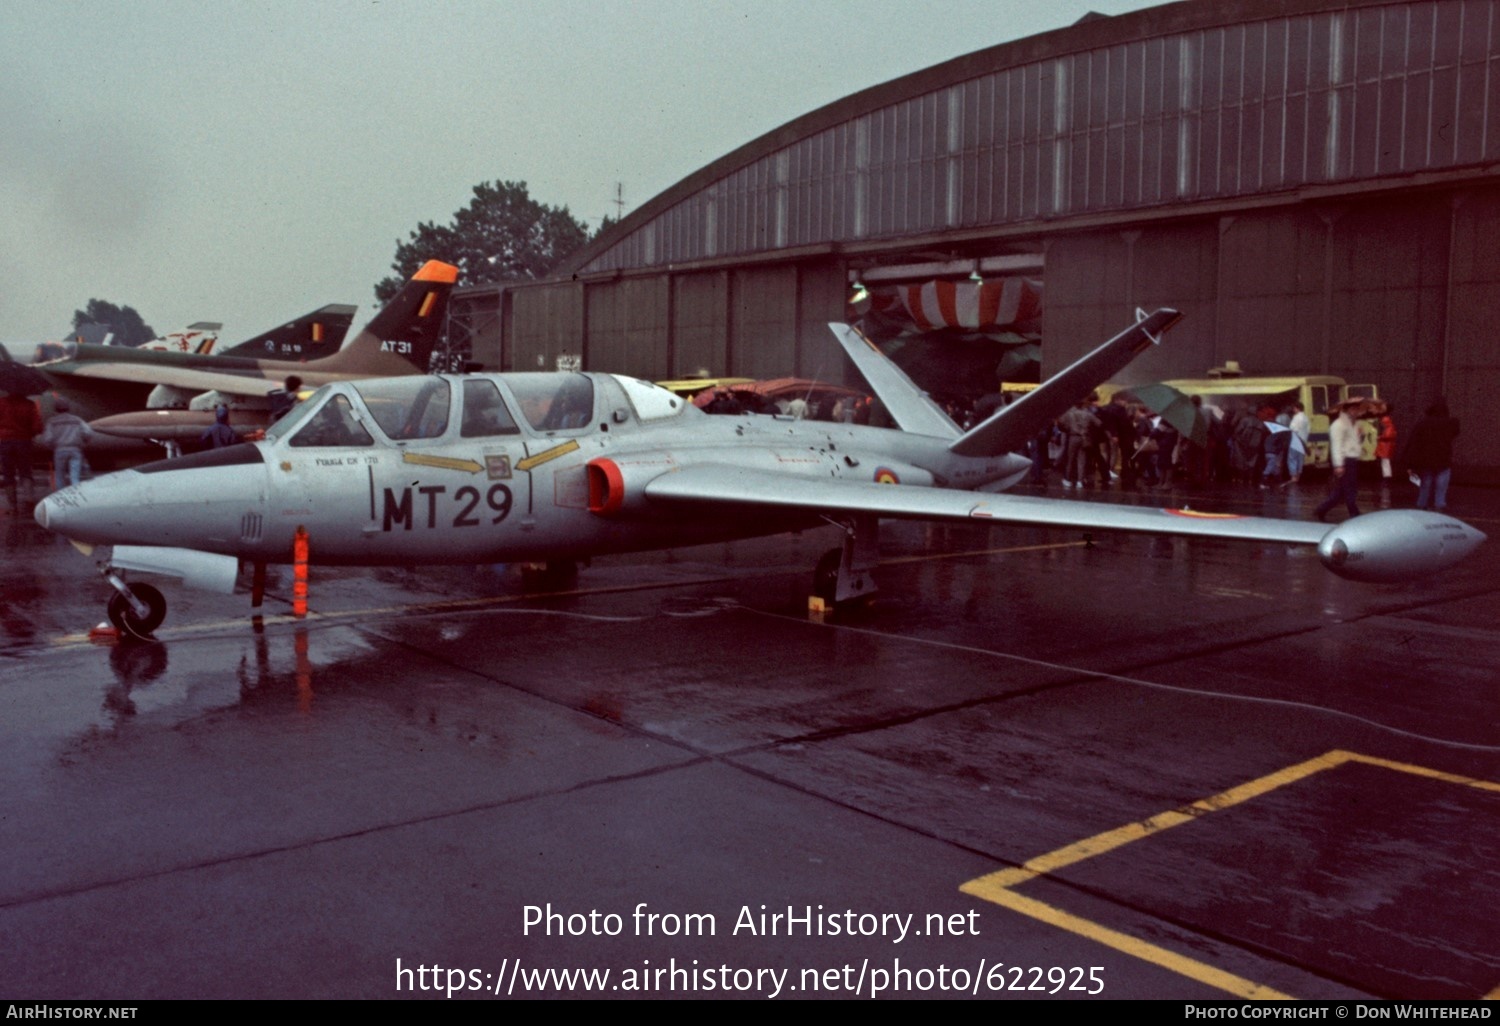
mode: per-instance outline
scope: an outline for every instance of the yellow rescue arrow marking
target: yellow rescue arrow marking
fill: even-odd
[[[578,450],[580,446],[576,439],[526,458],[516,464],[517,470],[528,471],[540,465],[567,454]]]

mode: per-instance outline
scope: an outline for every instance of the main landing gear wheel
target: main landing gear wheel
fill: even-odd
[[[154,631],[165,619],[167,603],[163,595],[158,589],[148,584],[135,582],[128,585],[133,596],[147,607],[146,616],[138,616],[124,595],[117,593],[111,596],[107,608],[108,619],[123,635],[143,640],[150,639]]]

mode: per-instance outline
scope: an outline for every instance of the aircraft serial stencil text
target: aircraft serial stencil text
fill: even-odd
[[[415,523],[422,523],[421,513],[425,511],[425,528],[449,525],[448,515],[452,514],[451,527],[476,527],[483,522],[477,511],[482,498],[492,515],[490,524],[498,524],[507,518],[512,508],[513,498],[510,488],[503,484],[494,484],[484,493],[472,485],[460,486],[449,495],[446,486],[416,486],[415,493],[422,497],[414,502],[414,489],[410,486],[401,489],[399,496],[390,488],[384,489],[383,530],[389,533],[395,527],[410,531]]]
[[[419,965],[414,968],[396,960],[396,988],[398,992],[430,992],[450,998],[456,994],[473,993],[501,996],[525,996],[536,993],[741,993],[775,998],[787,994],[838,994],[870,998],[909,993],[992,994],[1007,992],[1098,995],[1104,991],[1103,967],[1020,967],[980,958],[976,966],[913,966],[897,957],[889,963],[872,965],[870,959],[820,969],[754,968],[701,964],[699,959],[671,958],[664,961],[641,960],[641,965],[617,970],[545,967],[524,964],[522,959],[502,958],[494,971]]]

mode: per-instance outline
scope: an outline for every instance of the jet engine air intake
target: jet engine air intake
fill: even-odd
[[[591,512],[601,516],[611,517],[643,512],[647,506],[645,487],[649,482],[662,474],[677,469],[678,463],[669,455],[664,453],[636,455],[624,461],[603,457],[595,458],[586,464],[588,491],[588,507]]]

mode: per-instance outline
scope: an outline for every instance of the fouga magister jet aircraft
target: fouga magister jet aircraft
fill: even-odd
[[[155,587],[121,578],[120,570],[153,570],[231,591],[240,559],[257,564],[290,562],[300,536],[312,563],[367,565],[562,560],[776,533],[831,522],[845,528],[845,543],[824,557],[815,576],[814,593],[836,604],[872,595],[878,523],[884,517],[1012,523],[1214,537],[1314,546],[1331,571],[1359,581],[1397,580],[1454,565],[1473,550],[1485,535],[1446,515],[1412,510],[1377,511],[1330,528],[1321,524],[998,494],[1025,476],[1030,461],[1014,452],[1026,439],[1152,344],[1180,315],[1159,309],[1016,402],[965,433],[864,337],[846,325],[830,325],[899,429],[805,421],[770,415],[710,416],[658,385],[619,375],[575,372],[418,376],[327,384],[269,430],[264,440],[145,465],[55,492],[36,508],[39,523],[80,543],[114,545],[102,569],[114,588],[109,616],[124,633],[148,636],[165,616],[165,600]]]

